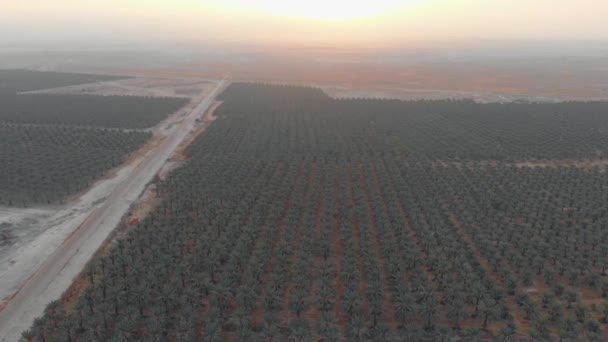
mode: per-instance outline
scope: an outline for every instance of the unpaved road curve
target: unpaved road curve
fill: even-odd
[[[195,120],[207,111],[219,92],[226,86],[226,80],[219,81],[214,90],[195,107],[183,120],[176,129],[141,162],[122,183],[117,186],[109,197],[105,200],[104,204],[92,212],[85,220],[64,242],[61,246],[50,255],[40,267],[25,283],[18,292],[8,303],[0,313],[0,342],[14,342],[19,340],[22,332],[31,326],[35,318],[40,316],[49,302],[60,297],[73,281],[103,242],[119,223],[121,219],[127,212],[131,204],[138,198],[145,188],[192,129],[195,125]]]

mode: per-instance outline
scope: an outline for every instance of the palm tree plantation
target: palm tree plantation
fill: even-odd
[[[217,119],[185,149],[185,164],[154,182],[159,205],[136,225],[118,227],[120,233],[109,248],[92,259],[77,280],[78,289],[49,304],[45,312],[23,336],[25,341],[446,341],[458,337],[462,340],[535,341],[605,341],[608,337],[608,162],[608,102],[514,103],[483,104],[465,100],[417,101],[362,99],[333,99],[317,88],[233,82],[219,98],[223,103],[213,113]],[[25,115],[0,114],[0,157],[11,162],[0,165],[0,174],[13,174],[17,183],[0,184],[2,201],[52,201],[84,185],[101,170],[111,167],[146,140],[146,132],[121,132],[80,126],[93,121],[104,127],[139,128],[150,125],[141,116],[87,119],[77,116],[38,118],[32,106]],[[165,113],[180,104],[167,100],[162,106],[139,99],[124,105]],[[13,127],[28,116],[37,125]],[[53,171],[41,176],[34,171],[42,168]],[[40,156],[26,162],[19,157],[28,155]],[[58,177],[51,183],[44,177]]]
[[[121,164],[131,154],[139,149],[152,135],[148,130],[186,104],[187,100],[176,98],[147,98],[143,97],[29,94],[23,92],[83,83],[117,80],[121,77],[18,70],[0,70],[0,161],[0,205],[26,207],[41,204],[61,203],[69,196],[87,188],[109,170]]]

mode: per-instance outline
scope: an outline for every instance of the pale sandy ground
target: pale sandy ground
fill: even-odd
[[[35,236],[40,233],[36,228],[42,228],[40,222],[48,220],[53,214],[57,212],[57,208],[26,208],[0,207],[0,265],[3,264],[4,257],[8,254],[9,247],[15,248],[29,240],[31,236]],[[27,229],[32,226],[35,229]],[[0,302],[3,300],[0,297]]]
[[[432,163],[436,167],[447,167],[451,166],[462,167],[475,167],[492,168],[496,167],[500,164],[506,166],[514,166],[518,168],[559,168],[570,167],[588,170],[596,169],[602,172],[605,172],[608,166],[608,159],[600,158],[596,159],[566,159],[544,160],[521,160],[513,162],[507,162],[495,160],[483,160],[464,162],[439,160]]]
[[[126,178],[133,169],[133,165],[128,165],[116,173],[114,177],[97,182],[89,191],[74,202],[59,210],[27,209],[13,209],[5,211],[12,212],[7,216],[11,218],[18,217],[13,232],[19,232],[22,236],[16,243],[0,250],[0,303],[9,299],[51,253],[59,247],[63,242],[86,218],[93,210],[103,204],[104,199],[108,197],[112,190]]]
[[[34,209],[28,212],[6,210],[12,214],[5,216],[14,222],[27,220],[30,214],[39,218],[28,229],[41,232],[14,244],[1,254],[0,265],[0,295],[5,305],[0,312],[0,341],[17,341],[22,331],[30,327],[35,318],[41,315],[47,303],[60,297],[83,268],[93,254],[118,224],[122,218],[144,190],[146,186],[180,144],[198,124],[196,120],[211,106],[213,99],[224,86],[224,82],[218,82],[210,92],[208,87],[187,106],[158,126],[154,133],[164,137],[158,144],[140,156],[131,159],[127,165],[112,174],[112,176],[97,183],[87,192],[72,203],[54,212],[49,212],[44,209]]]
[[[518,162],[514,165],[518,166],[516,167],[543,168],[572,167],[586,169],[592,169],[597,168],[601,171],[605,171],[608,164],[608,159],[591,159],[583,160],[565,159],[560,160],[545,160],[523,161]]]
[[[528,95],[517,96],[500,94],[487,92],[479,92],[463,91],[444,89],[425,89],[403,88],[394,87],[392,88],[353,88],[341,86],[320,86],[330,97],[338,99],[359,98],[393,99],[408,100],[431,100],[454,99],[471,99],[480,103],[493,103],[497,102],[501,103],[512,102],[518,100],[524,100],[536,102],[557,102],[567,100],[564,98],[558,98]]]
[[[202,92],[210,84],[208,80],[192,79],[173,79],[146,77],[136,77],[127,79],[112,81],[100,82],[69,86],[49,89],[26,92],[23,94],[34,94],[38,93],[51,94],[63,94],[96,95],[108,96],[112,95],[129,96],[166,97],[179,97],[188,98],[196,96]]]

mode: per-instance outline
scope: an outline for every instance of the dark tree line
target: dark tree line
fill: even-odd
[[[481,104],[466,100],[424,101],[377,100],[364,99],[333,100],[317,89],[268,88],[251,91],[251,87],[244,85],[235,85],[224,96],[238,96],[246,100],[227,104],[221,109],[227,112],[241,112],[244,120],[253,120],[259,116],[277,115],[257,105],[276,96],[274,108],[280,105],[289,111],[276,118],[292,126],[303,126],[308,129],[308,136],[280,136],[284,131],[271,131],[274,139],[283,139],[283,149],[299,148],[306,154],[314,150],[326,156],[336,153],[343,153],[369,140],[374,140],[369,151],[374,154],[382,153],[387,147],[404,146],[410,153],[410,157],[426,159],[501,160],[538,159],[578,159],[606,157],[608,152],[608,102],[520,103],[499,103]],[[332,132],[317,131],[311,126],[321,122],[331,126]],[[281,104],[282,98],[291,100],[292,104]],[[253,129],[249,133],[257,136],[257,131]],[[255,126],[259,131],[265,127]],[[257,139],[267,139],[261,135]]]
[[[0,72],[0,93],[15,93],[67,86],[88,83],[103,81],[110,81],[126,78],[122,76],[99,75],[85,74],[54,72],[46,72],[17,69],[2,69]]]
[[[17,95],[0,93],[0,121],[11,123],[25,123],[63,125],[92,126],[101,127],[139,129],[152,127],[186,104],[188,100],[180,98],[154,98],[123,96],[66,95],[34,94],[25,94]]]

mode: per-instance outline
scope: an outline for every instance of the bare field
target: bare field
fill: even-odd
[[[499,94],[476,92],[438,89],[418,89],[396,88],[351,88],[343,86],[320,86],[330,97],[337,99],[360,98],[394,99],[407,100],[418,100],[422,99],[429,100],[456,99],[472,99],[478,102],[484,103],[499,102],[511,102],[522,97],[507,96]],[[539,101],[555,101],[560,99],[550,98],[538,98]]]
[[[293,61],[278,57],[269,59],[250,60],[246,63],[226,62],[192,66],[179,69],[129,69],[111,70],[112,73],[131,75],[142,78],[157,77],[184,77],[219,78],[228,73],[234,81],[245,81],[319,86],[335,97],[368,97],[410,99],[470,98],[482,102],[505,102],[522,99],[532,101],[583,100],[595,100],[608,99],[608,65],[604,62],[578,63],[570,61],[538,60],[480,62],[476,63],[449,61],[439,64],[431,62],[392,63],[372,62],[313,62],[297,58]]]
[[[39,227],[38,223],[43,222],[51,216],[56,211],[52,208],[23,208],[0,207],[0,260],[3,260],[4,256],[7,252],[7,247],[11,246],[19,242],[27,240],[28,236],[34,235],[39,232],[35,229],[27,229],[30,227]]]
[[[127,96],[162,97],[174,97],[191,98],[197,96],[203,91],[207,91],[213,87],[213,84],[203,80],[197,79],[175,79],[151,77],[136,77],[120,80],[85,84],[27,92],[31,94],[39,93],[50,94],[72,94],[91,95],[112,96],[110,95]]]

